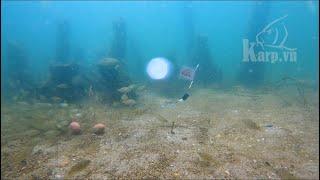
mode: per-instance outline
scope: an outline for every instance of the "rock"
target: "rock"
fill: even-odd
[[[111,67],[115,67],[120,64],[120,61],[114,58],[105,58],[101,60],[98,65],[101,66]]]
[[[60,120],[56,125],[56,127],[58,130],[63,132],[66,131],[69,124],[70,123],[66,120]]]
[[[97,124],[93,127],[95,135],[96,134],[103,134],[106,126],[104,124],[100,123]]]
[[[141,91],[145,90],[145,86],[139,86],[137,89],[137,91]]]
[[[118,92],[126,94],[134,90],[134,88],[135,90],[137,86],[134,84],[132,84],[127,87],[123,87],[119,89],[118,88]]]
[[[118,92],[123,93],[125,94],[130,92],[132,90],[128,87],[123,87],[119,89],[118,88]]]

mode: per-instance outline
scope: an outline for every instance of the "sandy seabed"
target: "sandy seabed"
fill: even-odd
[[[306,94],[307,104],[303,104],[293,89],[291,94],[286,90],[280,91],[276,94],[256,91],[251,91],[241,88],[235,88],[229,91],[201,89],[193,90],[189,99],[183,103],[171,104],[175,100],[147,91],[140,94],[137,107],[113,107],[91,102],[63,107],[54,104],[17,102],[13,104],[2,104],[1,109],[1,179],[103,179],[126,178],[197,179],[226,178],[249,179],[317,179],[319,175],[319,112],[318,91],[314,90]],[[79,135],[72,135],[68,128],[71,118],[77,116],[83,132]],[[107,126],[102,136],[93,134],[92,128],[95,123],[103,123]]]

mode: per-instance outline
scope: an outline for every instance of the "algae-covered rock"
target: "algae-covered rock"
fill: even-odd
[[[121,100],[124,101],[128,100],[129,99],[127,95],[125,94],[124,93],[121,97]]]
[[[132,99],[129,99],[122,101],[123,104],[129,106],[134,106],[136,103],[136,101]]]
[[[256,130],[260,130],[261,128],[257,123],[249,119],[246,119],[242,120],[246,127],[248,127],[250,129]]]
[[[126,94],[136,89],[138,87],[136,85],[132,84],[126,87],[123,87],[119,89],[118,88],[118,92]]]
[[[71,167],[71,168],[68,173],[68,176],[72,176],[77,173],[83,170],[89,165],[91,161],[86,159],[83,159],[81,160]]]

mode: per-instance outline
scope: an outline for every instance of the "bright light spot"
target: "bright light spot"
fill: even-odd
[[[147,72],[149,76],[153,79],[162,79],[166,77],[168,75],[170,67],[170,63],[167,59],[160,57],[156,57],[158,58],[154,58],[148,63],[147,68]]]

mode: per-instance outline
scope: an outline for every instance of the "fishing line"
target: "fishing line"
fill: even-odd
[[[179,99],[178,102],[182,102],[186,100],[187,100],[190,95],[186,92],[182,97],[182,98]],[[187,91],[190,90],[193,84],[194,80],[194,78],[193,78],[190,83],[188,88]],[[195,74],[199,67],[199,64],[197,64],[196,69],[195,67],[194,74]]]

